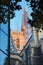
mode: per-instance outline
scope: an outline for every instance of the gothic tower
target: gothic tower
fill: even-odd
[[[22,24],[21,31],[17,31],[11,30],[11,32],[10,32],[13,40],[15,44],[18,51],[19,52],[22,50],[26,43],[26,28],[24,22],[24,16],[23,18],[24,14],[22,17]]]
[[[20,33],[19,31],[15,32],[14,30],[11,30],[11,35],[14,42],[19,53],[21,50],[22,50],[26,43],[26,39],[28,39],[26,37],[27,33],[25,32],[28,32],[29,33],[28,36],[29,38],[30,32],[29,34],[30,30],[27,29],[31,27],[30,26],[27,22],[28,20],[28,13],[26,9],[23,11],[22,18],[22,25]]]

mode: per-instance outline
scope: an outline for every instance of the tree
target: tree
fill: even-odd
[[[4,22],[4,23],[8,22],[8,18],[11,18],[10,19],[14,17],[15,13],[14,11],[18,9],[19,11],[21,8],[21,6],[16,4],[19,2],[21,2],[21,0],[0,0],[0,23]],[[9,17],[9,16],[10,16],[11,17]]]
[[[33,20],[29,20],[28,23],[29,23],[33,26],[38,27],[40,27],[40,24],[43,24],[43,0],[27,0],[25,1],[30,2],[30,7],[31,7],[33,12],[31,13],[32,19]]]
[[[30,7],[32,8],[33,12],[31,13],[32,19],[33,20],[29,20],[28,23],[30,23],[33,28],[34,39],[35,43],[34,41],[32,48],[31,46],[31,52],[32,50],[34,54],[33,53],[33,57],[36,52],[37,53],[36,57],[36,61],[35,58],[35,57],[31,59],[34,60],[33,62],[31,60],[31,65],[40,65],[42,63],[43,64],[41,61],[42,61],[42,57],[38,58],[37,57],[37,56],[41,56],[42,55],[41,48],[41,42],[39,45],[39,39],[38,35],[39,37],[38,30],[42,27],[43,23],[43,0],[27,0],[25,1],[30,2]],[[36,50],[34,53],[35,48],[36,49],[41,53],[39,55]],[[33,47],[34,49],[33,51],[32,49]],[[34,61],[35,61],[37,62],[35,63]],[[31,53],[32,56],[32,52]],[[37,63],[38,61],[39,63]],[[40,50],[39,51],[39,49],[40,49]],[[40,60],[38,60],[38,59],[39,59]]]
[[[10,65],[8,63],[9,60],[10,60],[10,19],[13,18],[15,14],[15,12],[14,12],[15,10],[20,10],[21,9],[21,6],[19,4],[16,3],[21,2],[21,0],[0,0],[0,23],[5,23],[8,22],[8,57],[6,57],[4,65]],[[8,58],[9,57],[9,58]]]

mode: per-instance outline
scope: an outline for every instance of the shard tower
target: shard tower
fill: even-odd
[[[28,23],[29,19],[28,12],[27,8],[25,9],[24,9],[22,17],[22,23],[24,20],[24,24],[26,29],[26,40],[27,42],[30,37],[32,33],[32,28],[30,24]]]

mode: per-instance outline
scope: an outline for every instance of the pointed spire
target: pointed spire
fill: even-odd
[[[24,9],[22,16],[22,29],[20,30],[23,30],[27,28],[28,27],[28,23],[27,23],[29,18],[28,14],[28,10],[27,7],[25,8]]]
[[[28,24],[29,16],[28,15],[28,11],[27,7],[26,7],[23,12],[22,19],[22,32],[23,30],[26,34],[26,39],[30,39],[29,38],[31,34],[31,29],[32,31],[30,24]]]
[[[22,32],[25,28],[24,18],[24,14],[23,12],[22,19]]]

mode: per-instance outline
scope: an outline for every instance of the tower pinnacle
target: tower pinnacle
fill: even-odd
[[[22,17],[22,32],[23,30],[26,36],[27,41],[31,35],[31,33],[32,29],[30,24],[28,24],[29,18],[28,14],[28,10],[27,7],[26,7],[23,12]]]

